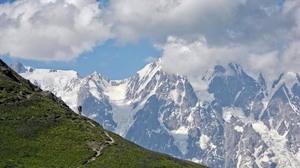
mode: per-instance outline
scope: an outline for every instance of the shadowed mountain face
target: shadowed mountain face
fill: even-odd
[[[104,129],[96,122],[92,120],[74,113],[64,102],[48,91],[43,91],[39,88],[35,86],[12,70],[0,59],[0,138],[0,167],[98,167],[196,167],[204,167],[184,160],[180,160],[167,155],[145,149],[111,132]]]
[[[159,61],[148,65],[131,78],[119,81],[112,81],[97,73],[84,77],[79,77],[73,72],[35,69],[28,67],[18,69],[28,69],[20,74],[42,88],[51,91],[61,98],[75,111],[78,104],[83,105],[83,114],[101,124],[105,128],[118,134],[146,148],[204,164],[210,167],[224,167],[228,168],[237,167],[272,167],[285,167],[297,168],[300,163],[300,138],[299,134],[300,112],[300,76],[296,73],[281,74],[276,81],[270,81],[261,74],[254,77],[247,74],[240,65],[232,64],[225,66],[218,65],[204,72],[200,72],[189,76],[181,76],[164,72]]]

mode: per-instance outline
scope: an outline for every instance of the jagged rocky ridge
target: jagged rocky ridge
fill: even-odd
[[[11,66],[16,70],[21,70],[20,74],[43,89],[49,90],[59,96],[75,111],[77,105],[81,104],[84,109],[82,113],[98,122],[104,127],[144,147],[185,159],[189,159],[211,167],[224,167],[228,168],[237,167],[241,168],[250,167],[286,167],[296,168],[300,163],[300,154],[299,150],[300,140],[299,128],[300,118],[300,100],[300,76],[296,73],[281,74],[276,81],[268,81],[261,73],[256,77],[250,76],[238,65],[232,63],[227,66],[216,66],[192,76],[183,76],[167,73],[160,67],[160,60],[148,65],[131,78],[118,81],[108,79],[96,72],[85,77],[79,77],[75,71],[44,70],[25,67],[19,63]]]

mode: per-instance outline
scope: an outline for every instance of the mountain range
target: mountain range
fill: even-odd
[[[17,74],[0,59],[0,138],[0,167],[7,168],[11,167],[16,168],[20,168],[31,167],[29,168],[53,167],[57,168],[62,167],[90,168],[101,167],[113,168],[128,167],[179,167],[195,167],[204,168],[204,166],[188,161],[178,159],[168,155],[148,150],[137,145],[105,129],[96,122],[90,119],[75,113],[60,99],[50,92],[42,90]]]
[[[43,69],[36,69],[32,67],[24,66],[18,62],[11,66],[14,70],[40,88],[44,90],[48,90],[60,98],[72,109],[76,112],[76,106],[81,105],[85,116],[97,122],[105,128],[137,144],[149,149],[216,168],[247,168],[297,168],[300,164],[300,123],[300,75],[294,72],[283,73],[274,81],[268,79],[263,73],[257,74],[244,71],[240,65],[233,63],[226,65],[217,65],[203,71],[184,76],[167,72],[161,67],[162,58],[153,63],[149,64],[130,78],[122,80],[111,80],[96,72],[85,77],[81,77],[74,71]]]

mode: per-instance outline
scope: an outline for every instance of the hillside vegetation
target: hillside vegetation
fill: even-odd
[[[1,59],[0,61],[0,144],[0,167],[27,168],[32,168],[51,167],[56,168],[65,167],[69,168],[82,167],[80,168],[93,167],[112,168],[127,167],[205,167],[195,163],[179,159],[163,154],[145,149],[115,134],[104,129],[96,122],[87,118],[74,113],[66,104],[51,93],[40,89],[21,77],[7,66]]]

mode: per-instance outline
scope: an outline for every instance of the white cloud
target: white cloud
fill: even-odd
[[[12,3],[0,4],[0,54],[8,54],[12,57],[16,57],[28,59],[41,60],[71,60],[75,58],[80,54],[86,51],[90,51],[98,44],[112,37],[110,30],[110,26],[103,23],[100,18],[102,12],[98,7],[99,3],[92,0],[23,0]]]
[[[245,5],[246,0],[221,0],[217,2],[216,1],[196,0],[155,0],[151,1],[141,0],[111,0],[110,3],[109,9],[112,14],[110,20],[115,20],[114,30],[118,34],[121,41],[135,40],[140,37],[146,37],[165,38],[170,35],[192,39],[197,39],[202,36],[205,36],[213,38],[227,32],[219,25],[229,24],[230,20],[239,6]],[[218,35],[213,34],[219,31]]]
[[[166,61],[163,64],[165,69],[173,72],[185,75],[192,71],[199,71],[213,66],[216,64],[226,65],[230,62],[241,64],[246,71],[256,74],[261,72],[271,80],[277,79],[279,74],[284,73],[288,73],[289,71],[300,72],[300,43],[299,39],[300,33],[300,1],[294,0],[284,2],[276,1],[250,1],[246,1],[246,8],[243,3],[236,5],[232,12],[225,17],[211,17],[222,23],[215,23],[216,29],[209,21],[202,24],[208,24],[207,29],[211,29],[215,36],[211,36],[208,30],[201,30],[200,25],[199,29],[203,36],[197,39],[192,40],[183,36],[178,35],[170,37],[167,42],[161,46],[164,52],[163,55]],[[220,42],[213,42],[219,38]],[[222,21],[229,21],[223,24]],[[224,29],[225,31],[219,30]]]
[[[202,68],[210,67],[216,64],[226,64],[230,62],[235,62],[243,65],[247,70],[259,71],[269,74],[274,74],[293,70],[298,71],[299,64],[300,14],[300,0],[294,0],[285,1],[281,0],[220,0],[214,1],[196,0],[110,0],[107,6],[99,7],[99,3],[93,0],[20,0],[13,3],[0,4],[0,54],[8,54],[13,57],[18,57],[39,60],[72,60],[84,52],[91,51],[94,47],[111,38],[115,38],[124,43],[136,41],[140,38],[150,38],[162,49],[165,60],[164,67],[172,72],[186,74],[191,71],[196,71]]]
[[[289,71],[293,71],[300,72],[300,41],[297,41],[290,43],[287,47],[283,54],[282,62],[281,62],[285,68],[285,72]]]
[[[118,36],[119,40],[124,42],[136,39],[140,37],[147,37],[165,40],[169,36],[175,36],[186,40],[193,41],[203,37],[206,39],[208,45],[222,45],[230,43],[238,43],[249,44],[261,38],[272,36],[273,39],[282,31],[286,30],[285,28],[291,26],[290,19],[281,17],[282,5],[278,4],[281,1],[267,0],[263,1],[259,0],[220,0],[216,1],[198,0],[155,0],[151,1],[141,0],[111,0],[109,8],[110,14],[109,19],[114,22],[114,31]]]
[[[300,1],[295,0],[292,0],[288,1],[284,4],[283,13],[286,17],[291,17],[289,18],[293,19],[293,27],[290,32],[289,34],[290,38],[292,38],[298,41],[299,41],[300,33]]]
[[[250,54],[246,62],[247,64],[244,66],[249,67],[250,70],[264,74],[270,81],[275,80],[279,77],[277,76],[282,73],[281,64],[280,64],[278,51],[273,51],[268,53],[262,54]]]
[[[262,73],[268,81],[275,81],[281,73],[287,73],[291,71],[300,73],[300,42],[292,42],[282,51],[274,50],[266,52],[265,46],[262,47],[258,46],[264,44],[260,41],[251,45],[237,45],[217,47],[215,46],[209,46],[204,38],[191,42],[173,37],[169,37],[167,43],[160,46],[162,48],[164,61],[162,65],[165,70],[175,74],[188,75],[194,72],[200,74],[213,67],[216,65],[220,65],[227,66],[230,62],[240,64],[246,72],[254,77],[260,73]]]
[[[146,61],[144,62],[150,63],[154,62],[158,59],[154,57],[149,56],[151,57],[149,57],[143,60]]]
[[[164,52],[163,53],[164,61],[162,64],[165,70],[179,74],[187,75],[190,72],[195,72],[213,67],[218,64],[225,65],[233,61],[235,61],[239,58],[243,58],[244,54],[248,53],[247,52],[247,48],[235,46],[229,47],[230,46],[222,47],[213,47],[208,45],[204,38],[198,40],[191,43],[185,40],[173,37],[169,37],[167,44],[161,46]]]
[[[114,22],[113,29],[114,33],[117,34],[120,41],[125,42],[132,40],[136,40],[141,37],[148,37],[157,40],[161,40],[159,45],[163,50],[163,56],[165,60],[163,65],[166,70],[182,74],[186,74],[192,71],[199,71],[217,64],[226,64],[230,62],[234,62],[240,64],[248,71],[262,72],[267,76],[275,76],[291,69],[297,70],[298,61],[295,61],[298,54],[297,48],[300,34],[300,5],[299,1],[295,0],[286,1],[282,0],[277,1],[271,0],[229,0],[209,1],[201,0],[197,1],[191,0],[156,0],[152,1],[138,0],[111,0],[109,8],[111,15],[108,17]],[[161,42],[166,39],[169,39],[165,42]]]

